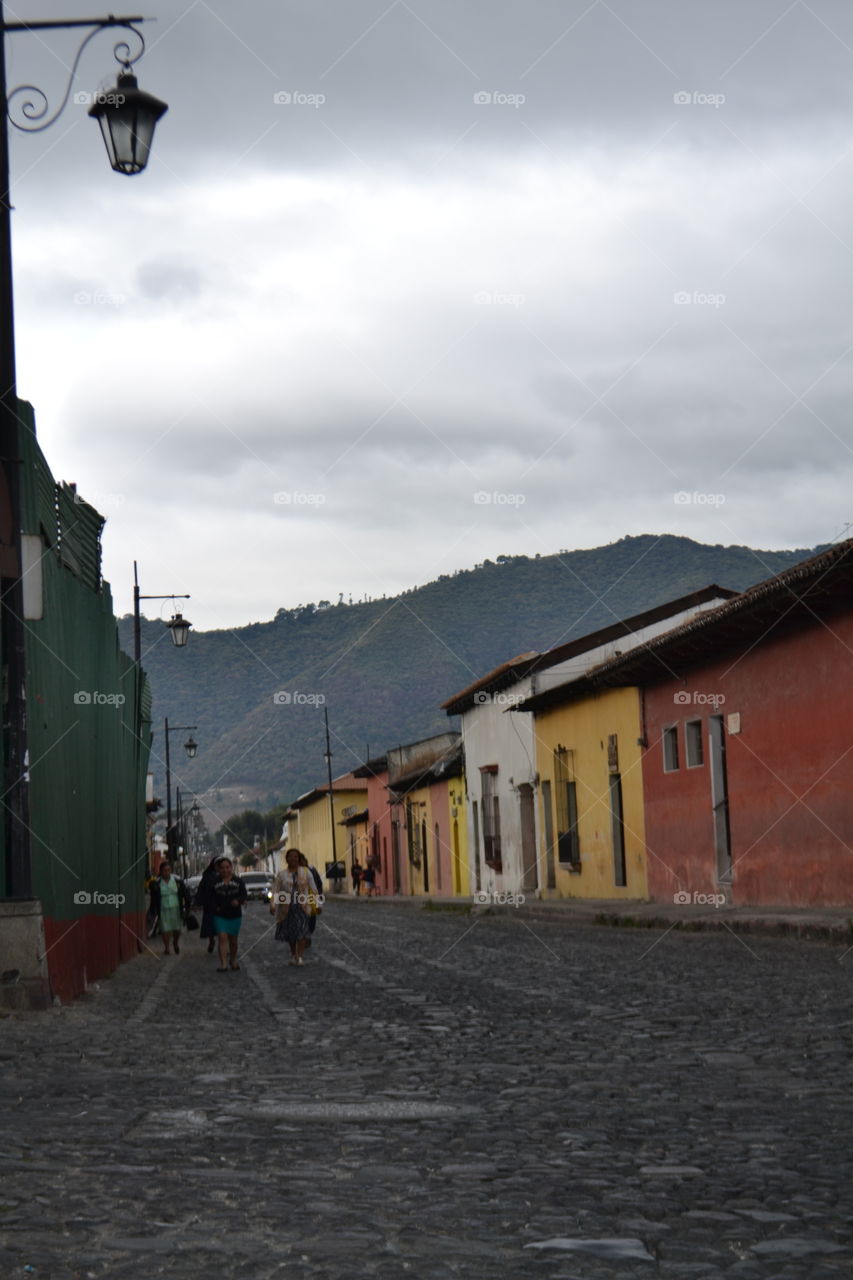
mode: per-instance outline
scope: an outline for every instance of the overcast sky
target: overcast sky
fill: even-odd
[[[496,555],[587,547],[643,532],[675,532],[711,542],[781,549],[832,541],[853,518],[852,386],[853,6],[845,0],[260,0],[152,0],[139,84],[169,102],[146,174],[130,179],[110,174],[97,127],[78,101],[48,133],[12,137],[19,389],[35,405],[40,439],[52,468],[106,514],[105,567],[119,613],[131,609],[132,561],[139,560],[142,592],[191,592],[185,613],[202,629],[263,620],[298,602],[382,596]],[[9,35],[10,85],[32,79],[60,97],[76,43],[65,35]],[[74,91],[90,91],[114,81],[111,36],[102,33],[85,52]],[[17,0],[6,20],[51,16],[56,5]]]

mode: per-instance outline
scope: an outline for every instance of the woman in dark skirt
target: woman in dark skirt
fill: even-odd
[[[216,934],[214,926],[214,904],[212,896],[212,887],[218,877],[218,865],[223,855],[215,855],[203,873],[196,892],[195,905],[203,910],[200,934],[200,939],[208,939],[208,955],[214,951],[216,944]]]
[[[304,952],[311,934],[310,921],[317,911],[318,897],[315,883],[309,869],[301,864],[302,853],[297,849],[291,847],[286,854],[286,870],[278,873],[273,884],[273,902],[270,909],[276,916],[275,938],[279,941],[285,941],[290,945],[291,956],[290,965],[304,966]]]

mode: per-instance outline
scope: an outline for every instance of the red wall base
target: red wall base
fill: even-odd
[[[64,1002],[78,998],[85,992],[87,983],[99,980],[113,972],[120,963],[138,955],[140,940],[145,937],[145,911],[115,916],[85,916],[73,921],[44,918],[44,930],[49,980],[52,992]]]

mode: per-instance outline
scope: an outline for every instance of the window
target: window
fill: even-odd
[[[493,870],[502,871],[499,799],[497,793],[497,766],[490,766],[481,770],[482,796],[481,800],[484,850],[485,861]]]
[[[702,720],[685,722],[685,740],[686,764],[688,768],[703,766],[704,760],[702,730]]]
[[[573,774],[573,753],[565,748],[559,746],[554,753],[554,780],[556,804],[558,861],[574,867],[580,867],[580,856],[577,794],[576,784]]]
[[[678,732],[677,726],[672,726],[663,730],[663,748],[664,772],[678,771],[679,767]]]

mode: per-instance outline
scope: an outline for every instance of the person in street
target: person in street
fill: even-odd
[[[319,908],[316,883],[309,867],[300,850],[291,847],[286,854],[286,869],[278,873],[273,883],[273,901],[269,910],[276,916],[275,939],[288,942],[291,952],[290,964],[300,967],[304,966],[304,953],[311,936],[310,921]]]
[[[216,944],[216,935],[214,925],[214,903],[212,897],[212,887],[218,876],[218,865],[223,855],[216,855],[212,859],[203,873],[195,895],[195,905],[202,910],[202,919],[199,938],[208,940],[208,955],[214,951]]]
[[[170,955],[170,942],[176,955],[180,953],[179,943],[182,924],[190,908],[189,893],[181,879],[173,875],[171,864],[165,860],[160,865],[158,878],[151,884],[151,912],[157,916],[159,923],[159,930],[164,946],[163,955]]]
[[[247,899],[247,891],[243,880],[234,873],[233,864],[229,858],[222,857],[218,864],[216,877],[211,886],[211,899],[214,930],[217,938],[219,961],[218,972],[237,971],[240,967],[237,960],[239,934],[242,922],[242,906]]]
[[[157,935],[159,927],[158,914],[153,905],[152,896],[152,891],[153,887],[157,882],[158,876],[152,873],[145,879],[144,891],[149,900],[149,904],[146,914],[146,936],[149,940]]]
[[[351,874],[353,886],[353,894],[360,897],[361,891],[362,879],[364,870],[358,861],[354,859],[351,869]]]
[[[366,897],[374,896],[376,891],[376,870],[373,861],[369,859],[363,873],[363,880],[366,887]]]
[[[308,862],[307,856],[300,852],[300,865],[308,870],[317,891],[317,903],[316,910],[309,916],[309,936],[306,942],[306,949],[310,947],[324,900],[323,882],[318,870]]]

